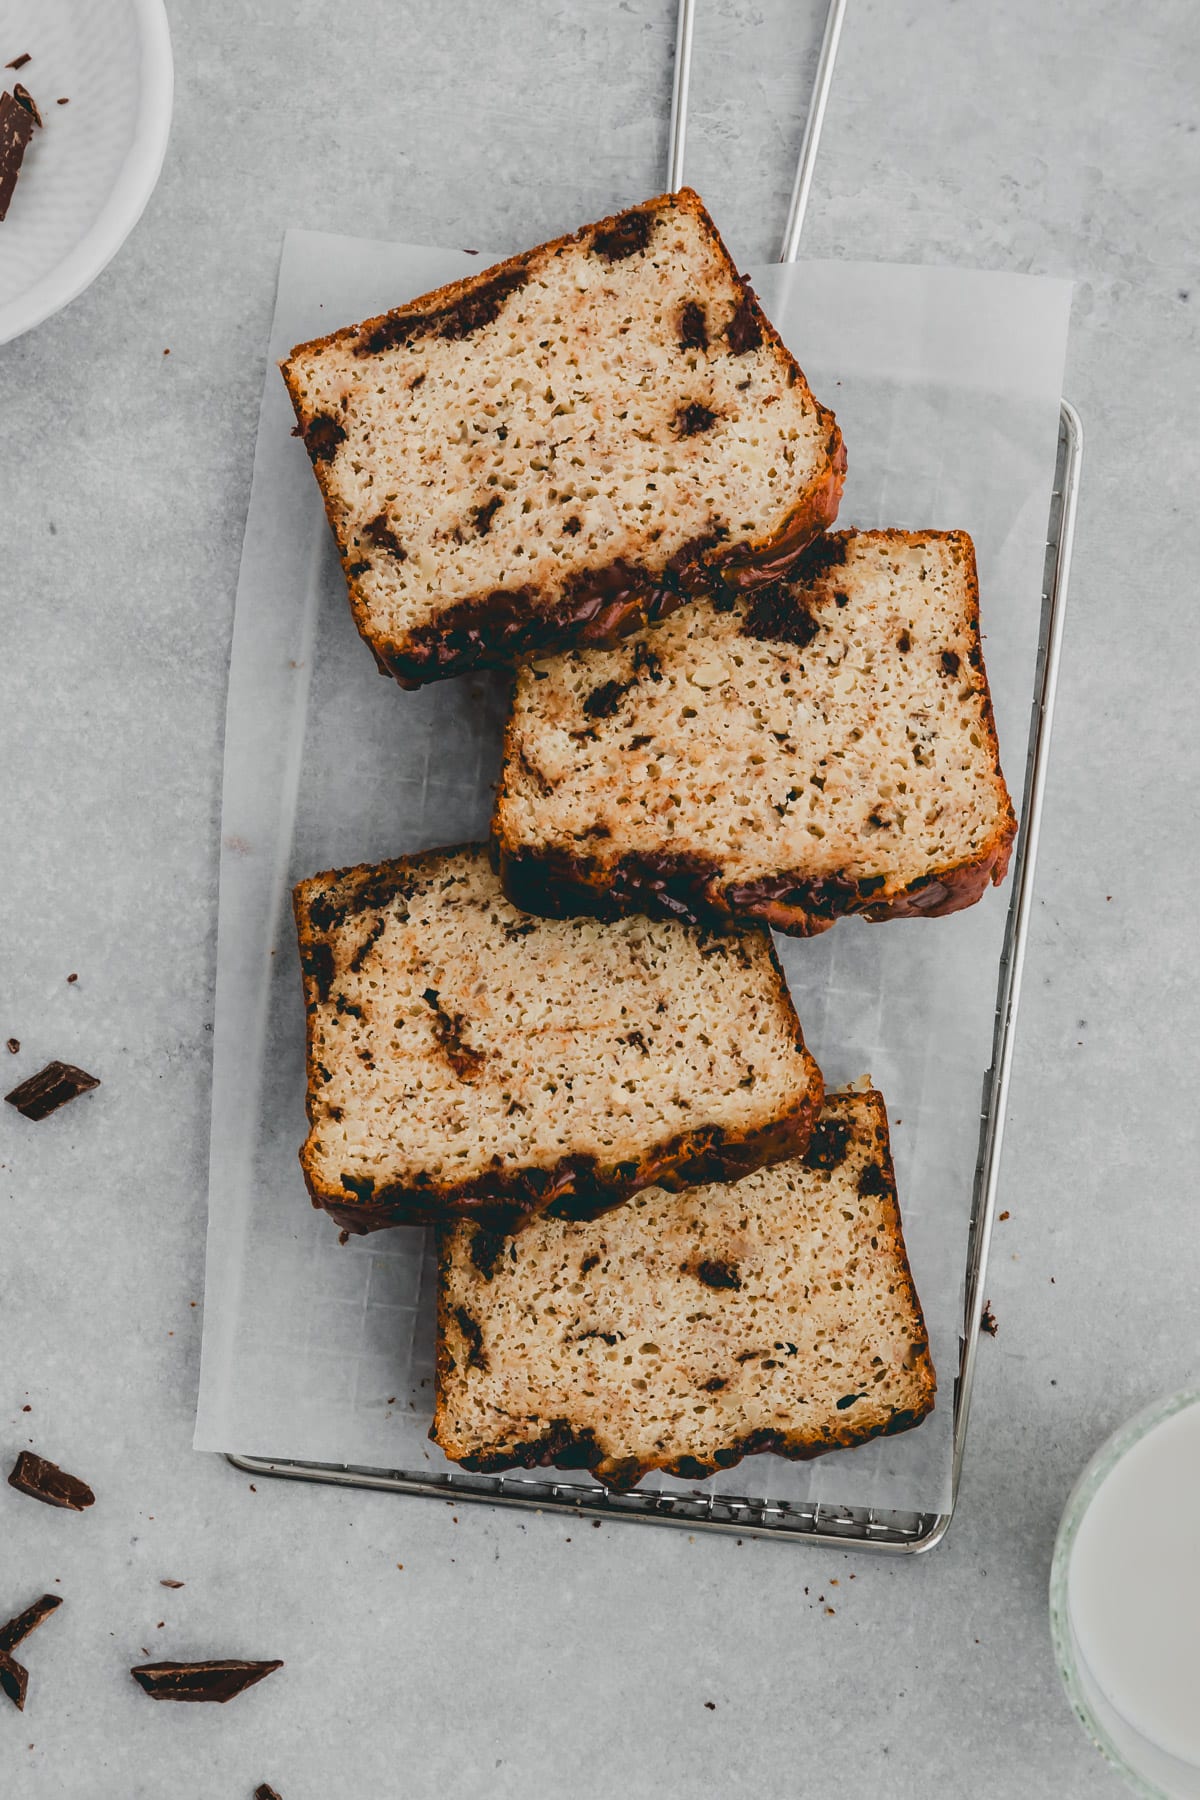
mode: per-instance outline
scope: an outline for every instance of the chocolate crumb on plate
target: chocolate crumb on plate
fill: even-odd
[[[9,1654],[63,1603],[61,1597],[44,1594],[0,1627],[0,1653]]]
[[[160,1580],[160,1585],[170,1589],[177,1589],[182,1588],[185,1584],[180,1580],[164,1578]]]
[[[69,97],[59,97],[56,101],[56,105],[63,106],[69,104]]]
[[[282,1666],[282,1660],[250,1661],[232,1659],[192,1663],[174,1662],[149,1663],[131,1668],[131,1675],[148,1695],[157,1700],[226,1703]]]
[[[7,1041],[7,1048],[11,1054],[18,1054],[20,1050],[20,1041],[14,1037],[10,1037]]]
[[[0,1687],[18,1709],[23,1712],[28,1683],[28,1671],[6,1652],[0,1651]]]
[[[32,60],[31,53],[26,52],[19,55],[4,65],[6,69],[18,71],[25,66]]]
[[[34,117],[11,92],[0,93],[0,223],[5,219],[12,200],[26,149],[36,127]]]
[[[40,1121],[72,1100],[100,1085],[100,1080],[76,1066],[54,1060],[36,1074],[28,1078],[5,1096],[5,1100],[30,1120]]]
[[[281,1797],[275,1789],[265,1782],[257,1787],[254,1793],[253,1800],[281,1800]]]
[[[8,1478],[9,1485],[18,1491],[46,1504],[79,1512],[94,1504],[95,1495],[86,1483],[32,1452],[27,1450],[21,1452]]]
[[[991,1308],[990,1301],[985,1301],[980,1320],[980,1329],[993,1338],[997,1335],[998,1324]]]

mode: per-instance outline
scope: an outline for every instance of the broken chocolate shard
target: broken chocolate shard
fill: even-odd
[[[255,1790],[253,1800],[281,1800],[281,1797],[273,1787],[266,1783],[262,1783]]]
[[[0,1686],[19,1711],[23,1711],[28,1683],[28,1671],[6,1652],[0,1651]]]
[[[8,1655],[62,1604],[62,1597],[45,1594],[0,1627],[0,1653]]]
[[[42,127],[43,121],[37,105],[29,91],[20,83],[15,83],[13,91],[13,96],[18,105],[22,107],[32,119],[36,127]]]
[[[96,1496],[86,1483],[32,1452],[27,1450],[21,1452],[8,1478],[9,1485],[18,1491],[49,1505],[81,1512],[93,1504]]]
[[[4,65],[6,69],[17,71],[24,67],[32,60],[31,53],[26,52],[19,55]]]
[[[184,1582],[175,1579],[161,1578],[159,1584],[170,1589],[178,1589],[184,1586]]]
[[[20,1041],[14,1037],[10,1037],[7,1041],[7,1048],[11,1054],[18,1054],[20,1050]]]
[[[149,1663],[131,1668],[131,1675],[148,1695],[155,1699],[184,1702],[207,1702],[224,1704],[284,1665],[281,1660],[264,1661],[216,1660],[191,1663],[173,1662]]]
[[[0,223],[6,218],[13,196],[26,149],[36,127],[33,116],[12,93],[4,92],[0,97]]]
[[[5,1100],[27,1118],[34,1121],[40,1121],[74,1099],[100,1085],[99,1079],[73,1065],[53,1060],[36,1074],[28,1078],[5,1096]]]

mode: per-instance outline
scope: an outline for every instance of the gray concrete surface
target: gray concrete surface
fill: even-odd
[[[912,1564],[557,1521],[250,1480],[189,1448],[200,1335],[221,737],[231,612],[280,233],[286,223],[465,244],[530,241],[662,185],[673,21],[671,0],[475,3],[172,0],[178,110],[161,186],[127,248],[82,299],[0,356],[0,845],[0,1037],[22,1040],[5,1073],[67,1055],[105,1075],[102,1091],[40,1127],[0,1120],[0,1444],[6,1463],[27,1440],[92,1481],[100,1497],[89,1515],[50,1512],[0,1487],[0,1615],[55,1587],[68,1603],[29,1645],[32,1693],[24,1716],[0,1705],[0,1787],[15,1800],[245,1800],[266,1779],[288,1800],[507,1800],[575,1791],[823,1800],[1079,1800],[1123,1791],[1074,1726],[1050,1659],[1044,1595],[1055,1523],[1079,1464],[1125,1413],[1196,1372],[1195,1008],[1189,980],[1196,886],[1195,577],[1187,534],[1200,471],[1196,437],[1200,58],[1192,7],[1070,3],[853,0],[813,196],[806,252],[1069,273],[1079,282],[1067,387],[1089,430],[1079,542],[1001,1204],[989,1289],[1000,1333],[984,1347],[959,1516],[944,1546]],[[823,7],[776,0],[701,0],[690,170],[742,257],[773,253],[781,225]],[[282,1655],[287,1669],[228,1708],[156,1708],[125,1673],[143,1655]]]

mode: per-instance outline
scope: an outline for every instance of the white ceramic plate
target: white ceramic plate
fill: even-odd
[[[173,97],[173,68],[164,0],[0,0],[0,66],[27,52],[31,59],[19,72],[0,68],[0,92],[22,81],[36,102],[44,122],[28,147],[7,219],[0,226],[0,343],[9,341],[53,314],[82,292],[110,261],[137,222],[157,181],[168,139]]]

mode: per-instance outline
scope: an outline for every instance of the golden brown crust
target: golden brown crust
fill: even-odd
[[[837,515],[846,471],[846,451],[834,414],[812,399],[826,439],[827,466],[797,497],[784,521],[765,537],[724,550],[703,539],[673,557],[667,569],[653,573],[620,561],[587,572],[558,592],[534,585],[482,594],[455,606],[445,616],[394,641],[384,637],[373,622],[370,602],[358,583],[361,570],[340,529],[342,506],[328,475],[329,462],[310,441],[315,420],[305,405],[294,363],[334,345],[366,341],[402,321],[442,319],[482,294],[505,289],[535,257],[551,254],[617,230],[630,218],[673,206],[692,215],[742,295],[741,309],[784,360],[789,383],[812,396],[802,370],[739,273],[698,194],[687,188],[665,194],[439,288],[408,305],[295,347],[279,365],[298,419],[297,432],[308,444],[346,578],[352,613],[380,668],[408,689],[477,668],[506,666],[517,656],[571,643],[606,646],[640,626],[662,618],[697,588],[726,580],[741,589],[777,577]]]
[[[715,1181],[734,1181],[758,1168],[804,1153],[823,1099],[822,1074],[808,1050],[775,950],[768,938],[767,949],[779,981],[779,1004],[807,1075],[805,1091],[785,1115],[746,1130],[707,1125],[666,1139],[633,1158],[606,1165],[587,1155],[565,1158],[550,1166],[494,1172],[460,1181],[380,1186],[345,1175],[336,1187],[318,1169],[310,1135],[299,1156],[313,1206],[328,1212],[338,1225],[356,1236],[397,1225],[425,1225],[444,1220],[448,1214],[467,1215],[509,1232],[547,1210],[578,1218],[597,1216],[649,1184],[674,1189]],[[329,937],[348,916],[381,909],[425,865],[459,851],[481,851],[484,846],[462,845],[435,849],[382,864],[323,872],[297,885],[293,898],[306,1010],[307,1093],[306,1110],[311,1127],[319,1123],[315,1091],[315,1013],[327,998],[333,960]]]
[[[874,1115],[875,1157],[884,1190],[878,1198],[882,1217],[881,1242],[894,1265],[899,1309],[914,1321],[912,1373],[918,1390],[914,1406],[888,1409],[886,1416],[858,1425],[849,1416],[817,1433],[760,1429],[732,1440],[709,1460],[665,1455],[659,1459],[616,1456],[599,1444],[590,1429],[578,1430],[565,1417],[546,1420],[536,1437],[512,1441],[485,1452],[473,1451],[458,1442],[445,1397],[456,1366],[455,1345],[463,1333],[450,1299],[448,1237],[440,1233],[436,1360],[436,1401],[430,1436],[452,1460],[471,1472],[493,1474],[516,1468],[586,1468],[613,1492],[629,1491],[651,1472],[698,1481],[733,1467],[749,1454],[772,1453],[792,1461],[804,1461],[916,1427],[935,1406],[936,1376],[928,1351],[928,1334],[904,1242],[883,1096],[875,1089],[864,1094],[830,1095],[824,1103],[826,1113],[838,1111],[840,1101],[858,1107],[866,1103]],[[497,1261],[503,1254],[502,1239],[493,1246]]]
[[[1003,884],[1019,824],[1000,767],[998,741],[979,632],[979,584],[973,542],[965,531],[939,534],[956,543],[962,556],[968,591],[966,626],[975,643],[969,658],[980,703],[986,755],[995,771],[1003,810],[994,833],[973,857],[935,867],[906,885],[834,871],[817,878],[790,869],[749,880],[728,879],[718,859],[694,852],[628,853],[609,860],[556,846],[540,849],[505,836],[506,774],[521,761],[516,714],[510,709],[504,732],[501,778],[493,821],[492,857],[503,887],[513,903],[536,915],[558,918],[581,916],[611,919],[638,913],[721,929],[753,918],[788,936],[811,937],[827,930],[841,916],[858,915],[870,921],[947,916],[976,904],[990,886]],[[851,530],[827,534],[807,551],[834,563],[840,549],[858,534]],[[929,533],[896,529],[870,533],[901,546],[920,546]]]

